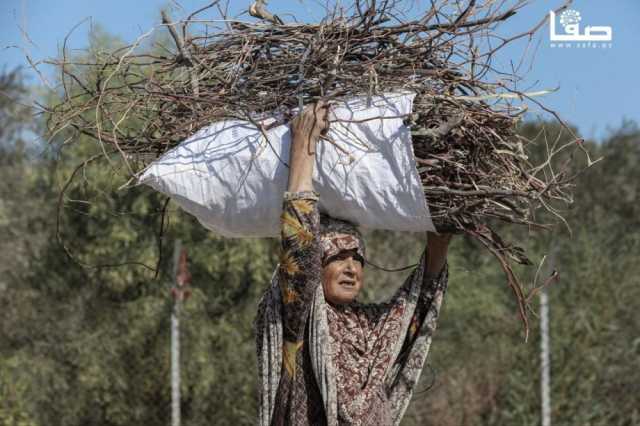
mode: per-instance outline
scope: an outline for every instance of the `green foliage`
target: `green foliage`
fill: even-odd
[[[19,360],[15,358],[4,359],[0,367],[0,395],[3,397],[0,400],[0,424],[7,426],[36,426],[37,424],[29,413],[29,409],[26,407],[28,399],[27,394],[29,383],[18,376],[15,372]]]

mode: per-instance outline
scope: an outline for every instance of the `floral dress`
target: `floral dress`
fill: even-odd
[[[426,252],[418,265],[389,302],[381,304],[351,304],[334,307],[325,302],[321,281],[322,268],[319,226],[318,197],[315,192],[286,193],[281,217],[282,247],[280,263],[267,290],[260,303],[255,324],[260,385],[259,426],[278,425],[390,425],[399,424],[411,398],[412,393],[426,359],[448,281],[448,266],[436,277],[425,277]]]

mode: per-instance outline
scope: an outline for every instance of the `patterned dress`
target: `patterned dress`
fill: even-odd
[[[318,196],[315,192],[285,193],[282,217],[282,252],[279,266],[274,275],[271,285],[261,300],[255,325],[257,342],[260,393],[259,426],[280,425],[398,425],[405,411],[426,358],[448,281],[447,265],[437,278],[424,276],[426,253],[422,257],[420,263],[390,301],[383,304],[352,304],[334,307],[325,302],[321,281],[322,268],[319,229]]]

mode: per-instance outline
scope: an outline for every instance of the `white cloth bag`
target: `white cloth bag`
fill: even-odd
[[[225,237],[274,237],[279,235],[279,219],[288,177],[289,150],[291,135],[288,126],[278,126],[267,131],[266,136],[255,126],[246,121],[226,120],[202,129],[150,165],[140,177],[140,181],[169,196],[185,210],[195,216],[207,228]],[[365,228],[410,231],[434,230],[420,181],[412,148],[410,130],[403,123],[404,116],[411,113],[414,94],[400,93],[368,98],[355,98],[333,104],[330,114],[332,122],[328,136],[335,144],[320,140],[317,147],[314,187],[320,194],[320,210],[334,217],[346,220]]]

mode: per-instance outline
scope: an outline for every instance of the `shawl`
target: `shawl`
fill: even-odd
[[[392,360],[386,369],[384,379],[393,425],[399,424],[407,408],[427,357],[447,284],[448,280],[448,266],[446,265],[438,277],[431,279],[424,279],[426,251],[416,268],[401,288],[404,306],[401,312],[400,322],[402,331],[401,336],[391,347]],[[260,302],[255,324],[259,379],[259,426],[270,426],[283,364],[282,297],[278,281],[279,277],[277,268]],[[336,346],[331,336],[327,313],[330,308],[325,300],[322,286],[318,285],[315,289],[307,323],[306,343],[308,347],[315,378],[321,397],[328,426],[338,426],[338,404],[336,374],[332,350]],[[390,303],[372,306],[381,311],[392,308]],[[357,305],[366,307],[371,305]]]

